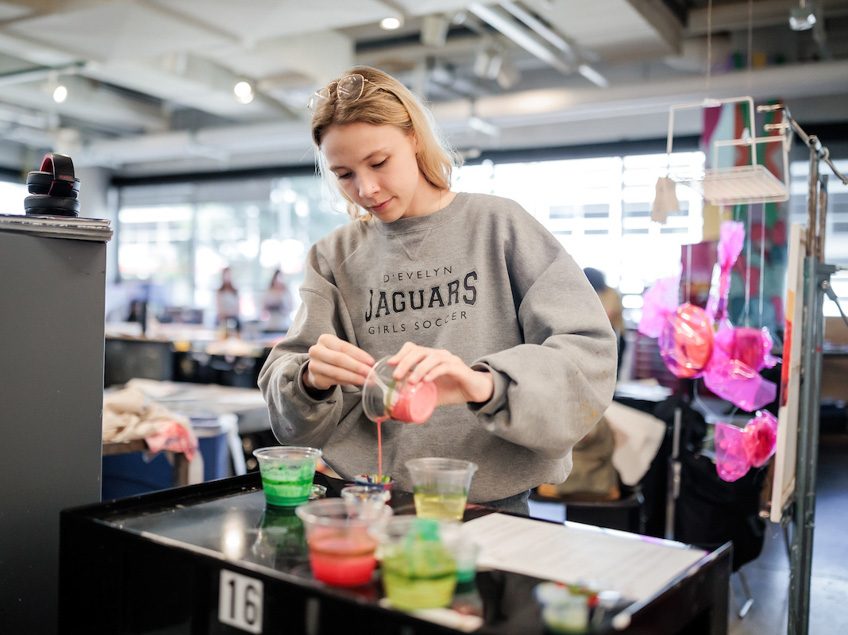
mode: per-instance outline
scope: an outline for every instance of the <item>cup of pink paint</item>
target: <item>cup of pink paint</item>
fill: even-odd
[[[390,419],[408,423],[422,423],[428,420],[437,404],[438,392],[434,382],[423,381],[412,384],[406,381],[398,381],[392,376],[394,368],[388,364],[388,356],[379,360],[370,371],[363,386],[362,397],[363,408],[367,417],[373,421],[380,422]]]

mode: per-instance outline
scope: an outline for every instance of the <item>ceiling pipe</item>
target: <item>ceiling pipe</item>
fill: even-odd
[[[494,8],[475,3],[469,5],[468,10],[510,39],[515,43],[565,75],[572,75],[575,71],[599,87],[608,87],[608,81],[596,70],[575,56],[573,49],[566,41],[526,11],[512,2],[503,1],[500,7]],[[510,14],[525,23],[532,31],[528,30],[513,20]],[[551,49],[545,41],[552,43],[558,48],[558,52]],[[570,59],[566,60],[562,54],[567,54]],[[545,42],[537,38],[543,37]],[[565,53],[566,48],[570,53]]]
[[[0,86],[6,86],[40,81],[46,79],[54,75],[68,75],[77,74],[84,65],[82,62],[56,67],[42,67],[18,70],[0,73]]]
[[[572,74],[575,70],[574,66],[561,57],[527,30],[519,25],[502,10],[490,7],[474,2],[469,5],[467,10],[510,39],[516,44],[562,73],[566,75]]]
[[[501,0],[499,4],[507,11],[534,31],[539,35],[566,55],[572,63],[576,63],[578,56],[571,44],[561,36],[555,32],[528,11],[510,0]]]

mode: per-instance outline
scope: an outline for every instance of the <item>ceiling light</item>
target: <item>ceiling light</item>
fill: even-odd
[[[61,104],[61,103],[65,102],[68,96],[68,91],[67,87],[63,84],[58,84],[54,89],[52,93],[52,97],[55,103]]]
[[[579,65],[577,69],[579,74],[597,86],[603,88],[608,87],[609,83],[607,79],[603,75],[587,64],[584,63]]]
[[[401,27],[403,23],[402,18],[395,16],[387,17],[381,20],[380,27],[385,30],[395,30]]]
[[[790,9],[789,20],[790,28],[795,31],[802,31],[811,29],[816,24],[817,20],[814,7],[812,3],[805,0],[800,0],[799,6]]]
[[[233,88],[233,92],[237,101],[242,104],[248,104],[252,102],[254,98],[254,90],[252,84],[244,79],[236,83]]]
[[[485,135],[494,137],[499,135],[500,131],[498,127],[491,123],[482,119],[476,115],[472,115],[468,119],[467,123],[470,128]]]

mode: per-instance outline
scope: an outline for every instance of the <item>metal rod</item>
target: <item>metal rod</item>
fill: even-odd
[[[807,207],[808,211],[806,243],[807,256],[814,256],[816,243],[815,236],[818,225],[817,220],[817,215],[818,195],[817,191],[818,185],[818,156],[814,146],[810,145],[810,150],[808,184]],[[814,136],[809,139],[815,139]]]
[[[828,175],[820,173],[819,179],[818,220],[818,231],[816,249],[816,255],[819,261],[823,263],[825,256],[825,249],[826,227],[827,215],[828,193],[827,189],[828,185]]]
[[[836,268],[819,262],[815,255],[808,255],[805,261],[805,283],[803,333],[801,348],[802,354],[802,382],[800,398],[798,441],[796,462],[795,529],[790,550],[790,576],[788,630],[789,635],[808,635],[809,618],[813,540],[815,521],[815,491],[819,434],[819,396],[821,377],[821,367],[823,283]]]
[[[679,494],[681,475],[681,467],[679,459],[679,452],[682,421],[682,407],[676,407],[674,413],[671,455],[669,461],[667,492],[665,527],[664,537],[669,540],[674,539],[675,527],[675,515],[676,499]]]

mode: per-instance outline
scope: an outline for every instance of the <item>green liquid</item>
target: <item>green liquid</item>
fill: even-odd
[[[382,562],[382,576],[386,594],[393,607],[403,610],[444,607],[451,603],[456,583],[456,566],[454,560],[440,543],[416,545],[411,549],[398,548],[385,555]]]
[[[283,507],[289,507],[298,505],[307,501],[311,492],[313,478],[315,468],[313,463],[307,465],[292,468],[286,467],[271,468],[262,471],[262,482],[266,500],[269,505]]]
[[[434,493],[421,489],[416,488],[414,495],[416,514],[419,518],[425,518],[445,520],[462,520],[467,499],[467,492],[448,494]]]

